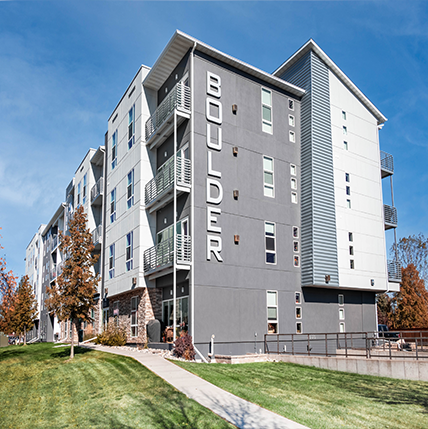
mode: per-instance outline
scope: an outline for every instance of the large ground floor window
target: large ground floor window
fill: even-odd
[[[188,331],[189,307],[189,297],[184,297],[180,298],[177,298],[176,309],[176,317],[177,335],[182,331]],[[173,299],[163,301],[162,306],[162,319],[165,327],[173,327]]]

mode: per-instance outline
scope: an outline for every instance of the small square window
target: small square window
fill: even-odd
[[[347,127],[345,126],[343,126],[343,135],[347,135]]]
[[[338,294],[338,304],[340,305],[344,305],[344,295],[342,294]]]
[[[295,125],[295,117],[293,115],[289,115],[289,126],[290,126],[294,127]]]
[[[353,233],[351,232],[348,233],[348,238],[350,242],[353,242]]]
[[[291,178],[291,188],[295,190],[297,190],[297,180],[295,178]]]
[[[301,322],[297,322],[296,325],[296,332],[297,334],[301,334],[302,332],[302,324]]]
[[[346,114],[346,112],[344,111],[342,111],[342,119],[345,120],[347,119]]]
[[[296,192],[292,192],[291,195],[291,202],[295,204],[297,204],[298,203],[297,194]]]
[[[299,228],[295,226],[293,226],[293,237],[295,238],[299,238]]]
[[[354,260],[351,259],[350,262],[350,269],[354,269],[355,264],[354,266]]]
[[[350,195],[349,196],[351,195],[350,186],[346,186],[346,195]]]
[[[349,173],[345,173],[345,180],[346,182],[350,182],[350,177]]]
[[[352,200],[348,199],[347,198],[346,203],[347,208],[349,208],[350,210],[351,206],[351,201]]]
[[[354,255],[354,250],[353,246],[349,246],[349,253],[350,255]]]
[[[302,317],[302,311],[301,307],[296,307],[296,319],[301,319]]]
[[[300,265],[300,260],[298,255],[294,255],[293,262],[294,267],[299,267]]]
[[[347,150],[348,150],[348,142],[346,141],[342,142],[344,143],[344,149]]]
[[[294,176],[296,176],[297,170],[296,165],[292,164],[290,164],[290,174]]]
[[[291,131],[289,131],[289,141],[295,143],[295,132]]]
[[[295,292],[295,303],[297,304],[301,304],[301,293],[299,292]]]
[[[290,99],[288,101],[288,106],[290,110],[294,110],[294,100]]]
[[[293,251],[295,252],[299,252],[299,243],[298,241],[294,241],[293,244]]]

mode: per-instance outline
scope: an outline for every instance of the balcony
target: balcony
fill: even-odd
[[[400,283],[401,281],[401,266],[399,262],[395,260],[388,260],[387,262],[388,276],[388,280],[389,282]]]
[[[190,117],[190,105],[191,95],[190,88],[179,81],[164,100],[160,104],[152,116],[146,121],[145,128],[145,134],[146,144],[150,144],[150,149],[153,149],[159,146],[169,136],[174,125],[174,110],[177,110],[177,126],[185,119]]]
[[[50,271],[50,278],[49,276],[50,282],[52,282],[56,279],[57,275],[56,265],[54,265],[52,269]]]
[[[92,232],[92,240],[94,247],[95,245],[95,250],[99,250],[101,249],[102,239],[102,224],[99,224]]]
[[[55,251],[59,243],[59,240],[57,235],[55,235],[52,237],[51,246],[51,252]]]
[[[385,230],[398,227],[397,226],[397,211],[396,207],[393,207],[388,205],[384,205],[384,210]]]
[[[150,213],[163,207],[173,200],[174,183],[173,179],[174,175],[174,159],[172,156],[164,165],[160,167],[155,177],[146,184],[145,189],[145,204]],[[178,195],[184,192],[190,192],[191,184],[191,161],[188,159],[176,157],[176,187]]]
[[[103,177],[101,177],[92,188],[91,191],[91,205],[98,206],[102,205],[102,198],[104,190],[104,182]]]
[[[172,272],[174,262],[173,237],[170,238],[148,249],[144,253],[144,270],[145,276],[151,276],[148,278],[153,279]],[[177,257],[176,259],[177,269],[186,270],[190,270],[191,258],[191,237],[188,235],[176,234],[176,247]]]
[[[393,156],[383,151],[380,151],[381,161],[381,172],[382,178],[387,177],[393,174],[394,172],[394,167]]]

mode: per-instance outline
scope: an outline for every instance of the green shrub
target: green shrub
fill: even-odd
[[[98,344],[110,346],[125,346],[127,339],[126,332],[125,328],[118,327],[114,324],[109,324],[107,328],[100,334],[97,337],[94,342]]]

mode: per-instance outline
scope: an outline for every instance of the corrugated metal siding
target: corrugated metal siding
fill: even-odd
[[[311,50],[281,76],[281,78],[301,87],[307,91],[301,102],[301,125],[302,129],[301,140],[301,217],[302,285],[325,284],[325,274],[331,275],[330,286],[339,286],[338,271],[337,244],[335,210],[334,184],[329,87],[329,79],[328,68]]]

